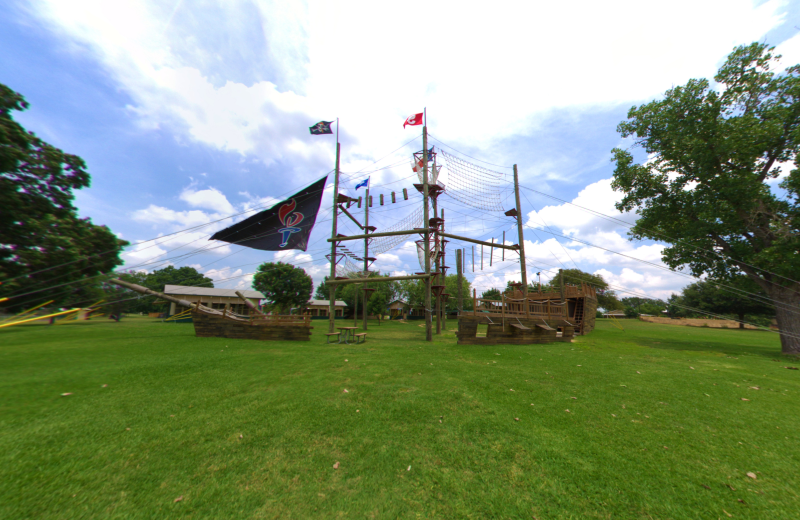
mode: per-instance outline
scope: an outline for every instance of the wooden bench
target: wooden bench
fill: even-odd
[[[329,341],[331,336],[336,336],[338,340],[341,333],[339,332],[335,332],[333,333],[325,333],[326,339],[326,344],[328,344],[331,342]]]
[[[368,333],[361,333],[359,334],[354,334],[354,336],[356,339],[356,344],[365,342],[367,334]]]

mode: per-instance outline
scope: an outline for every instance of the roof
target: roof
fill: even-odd
[[[225,297],[238,298],[235,292],[238,289],[224,289],[200,287],[175,285],[165,285],[163,293],[170,295],[202,296],[217,297]],[[263,299],[264,295],[258,291],[250,290],[239,290],[247,299]]]
[[[330,304],[330,300],[315,300],[311,299],[313,300],[309,300],[308,305],[327,306],[331,305]],[[340,300],[336,300],[335,305],[336,306],[347,306],[346,302]]]

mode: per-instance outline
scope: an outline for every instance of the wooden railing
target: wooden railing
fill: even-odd
[[[472,314],[475,316],[526,317],[566,318],[567,314],[567,306],[556,300],[542,300],[529,296],[527,299],[527,306],[525,299],[506,299],[504,294],[501,300],[497,300],[477,298],[475,292],[473,295],[473,309]]]

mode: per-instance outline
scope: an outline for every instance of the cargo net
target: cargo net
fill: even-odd
[[[447,179],[447,189],[445,193],[457,201],[474,208],[490,211],[504,212],[502,203],[503,197],[503,191],[506,184],[503,174],[470,163],[439,149],[440,156],[444,159],[448,174]]]
[[[371,240],[369,252],[369,256],[374,257],[387,252],[413,237],[413,235],[397,235],[399,236],[382,237]],[[423,209],[421,206],[403,219],[397,222],[388,228],[377,230],[380,232],[387,232],[407,230],[411,230],[423,227],[423,218],[424,214]]]
[[[338,263],[336,267],[336,277],[357,278],[367,278],[370,273],[369,269],[366,272],[363,268],[363,258],[361,262],[357,262],[357,260],[347,255],[343,255],[344,260]]]
[[[441,241],[436,239],[431,234],[429,241],[429,254],[431,265],[433,264],[439,252]],[[426,270],[425,260],[425,238],[416,241],[418,258],[422,272]]]

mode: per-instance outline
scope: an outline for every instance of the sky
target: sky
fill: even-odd
[[[171,265],[196,267],[222,287],[248,288],[260,262],[287,261],[305,269],[317,285],[330,270],[329,260],[336,136],[311,136],[307,128],[321,120],[339,120],[341,192],[356,197],[355,185],[368,177],[374,202],[369,221],[381,231],[407,222],[421,204],[411,166],[412,153],[422,149],[421,126],[402,127],[407,116],[426,110],[428,128],[445,187],[469,185],[475,191],[474,201],[441,195],[447,231],[486,241],[518,242],[515,220],[502,214],[514,206],[512,164],[518,167],[528,279],[547,281],[562,267],[600,274],[623,296],[669,297],[696,279],[666,269],[660,261],[663,243],[628,240],[626,223],[634,223],[636,214],[620,214],[613,206],[622,196],[611,189],[613,147],[630,148],[639,162],[648,158],[615,130],[630,108],[660,98],[666,90],[694,78],[711,78],[735,46],[757,41],[776,46],[784,67],[800,63],[800,1],[781,0],[552,2],[320,1],[194,1],[4,0],[0,23],[0,82],[23,94],[31,107],[14,118],[41,138],[87,162],[93,185],[75,193],[78,211],[131,243],[123,255],[124,269],[151,270]],[[328,174],[328,183],[307,251],[265,252],[208,240],[211,234],[272,205]],[[455,249],[466,248],[467,276],[479,292],[521,279],[517,253],[484,250],[481,269],[481,248],[464,242],[449,242],[446,262],[455,274]],[[421,270],[415,244],[411,238],[377,257],[372,269],[400,276]],[[474,167],[484,168],[499,180],[496,188],[488,189]],[[356,226],[340,216],[340,234],[358,234]],[[503,208],[486,209],[493,189]],[[358,255],[364,244],[351,242],[348,247]]]

